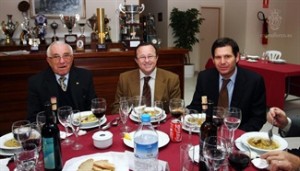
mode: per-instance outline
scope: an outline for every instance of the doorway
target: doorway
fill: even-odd
[[[221,8],[217,7],[201,7],[201,12],[202,16],[205,20],[202,23],[200,29],[200,43],[199,41],[200,49],[200,71],[205,69],[205,65],[208,60],[211,56],[211,52],[210,51],[212,44],[216,39],[220,37],[220,33],[221,27],[220,28],[221,18]]]

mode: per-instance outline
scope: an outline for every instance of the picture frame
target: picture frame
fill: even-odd
[[[59,15],[62,14],[66,16],[67,15],[72,15],[79,14],[82,19],[86,18],[86,0],[30,0],[30,6],[31,10],[30,14],[33,19],[37,14],[41,14],[48,18],[59,18]]]

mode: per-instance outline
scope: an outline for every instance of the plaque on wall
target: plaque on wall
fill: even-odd
[[[69,44],[76,44],[77,39],[77,35],[75,34],[67,34],[69,35],[65,35],[65,42]]]

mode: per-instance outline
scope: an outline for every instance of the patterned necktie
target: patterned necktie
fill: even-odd
[[[143,91],[143,95],[145,98],[146,102],[146,106],[151,106],[151,91],[150,87],[148,83],[151,78],[152,77],[146,76],[148,77],[144,77],[144,82]]]
[[[59,78],[59,83],[63,91],[66,91],[67,90],[67,86],[64,82],[66,79],[67,78],[63,76]]]
[[[228,99],[228,95],[227,84],[229,83],[230,79],[223,79],[223,81],[221,89],[219,94],[218,105],[219,106],[223,107],[225,108],[229,106]]]

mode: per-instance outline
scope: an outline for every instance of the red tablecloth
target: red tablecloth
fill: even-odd
[[[93,146],[92,135],[99,130],[97,129],[88,130],[87,134],[79,137],[79,142],[85,146],[80,150],[72,150],[72,146],[62,146],[62,155],[64,163],[71,158],[89,154],[106,152],[111,151],[124,152],[125,150],[132,151],[134,150],[124,144],[120,132],[120,125],[116,127],[112,127],[108,130],[113,133],[113,145],[106,149],[98,149]],[[178,143],[169,141],[171,142],[165,146],[159,149],[159,159],[169,162],[170,170],[175,171],[179,170],[179,163],[180,165],[179,156],[179,148],[182,143],[188,143],[188,132],[183,131],[183,138],[182,142]],[[172,120],[171,116],[168,116],[166,122],[162,123],[157,129],[166,133],[169,135],[170,121]],[[191,138],[194,145],[199,144],[199,138],[198,134],[193,134]],[[128,124],[134,131],[138,126],[136,123],[128,119]],[[248,171],[256,170],[251,162],[246,170]],[[118,116],[116,115],[109,115],[105,117],[107,117],[108,121],[112,120]],[[235,136],[238,137],[244,132],[237,129]],[[14,166],[15,168],[14,163],[10,163],[9,166],[10,170],[13,170]],[[195,163],[195,170],[198,170],[198,167]],[[69,138],[73,139],[76,137],[72,136]],[[232,170],[234,169],[229,169]]]
[[[285,96],[286,90],[286,84],[288,84],[291,82],[286,82],[286,79],[291,77],[295,80],[300,80],[300,65],[285,63],[280,64],[272,63],[265,61],[258,60],[257,62],[249,62],[245,60],[240,60],[239,62],[239,66],[253,71],[258,73],[264,78],[266,89],[267,106],[270,107],[276,106],[282,108],[284,107]],[[206,65],[206,69],[207,68],[215,67],[214,66],[211,59],[210,58]],[[291,92],[295,92],[297,91],[293,91]]]

